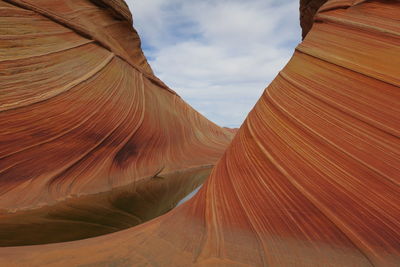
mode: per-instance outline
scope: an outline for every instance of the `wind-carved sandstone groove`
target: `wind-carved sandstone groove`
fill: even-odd
[[[75,240],[111,232],[132,226],[166,212],[175,206],[180,199],[201,184],[232,138],[233,133],[214,124],[195,111],[154,75],[140,47],[140,39],[133,27],[129,9],[123,1],[36,1],[9,0],[0,2],[0,212],[0,246],[36,244]],[[135,203],[116,204],[120,198],[130,199]],[[116,218],[106,222],[100,215]],[[165,179],[155,182],[154,174]],[[99,231],[87,227],[88,223],[97,227]],[[125,213],[125,218],[117,217],[120,212]]]
[[[202,188],[192,199],[162,216],[133,228],[89,239],[48,245],[0,248],[0,264],[23,266],[148,266],[400,266],[400,260],[400,77],[400,1],[386,0],[365,1],[343,0],[329,0],[317,12],[311,11],[314,21],[312,26],[305,29],[304,41],[297,47],[291,60],[268,87],[243,124]],[[25,187],[25,193],[41,191],[36,183],[23,184],[30,169],[21,169],[33,157],[28,155],[9,161],[1,161],[3,172],[19,170],[12,178],[2,179],[4,194],[15,195],[14,180]],[[88,170],[100,174],[105,170],[95,163],[106,161],[100,157],[83,163],[55,181],[59,192],[63,192],[63,184],[72,176],[75,184],[68,190],[87,189],[86,184],[99,185],[81,173]],[[143,124],[130,140],[141,140],[150,132],[158,132],[148,124],[165,114],[156,111],[161,107],[146,105],[170,93],[164,90],[142,91],[146,95]],[[112,106],[115,114],[126,110],[117,99],[137,98],[142,95],[132,95],[112,87],[115,96],[104,102],[104,106]],[[156,157],[153,152],[163,146],[154,142],[161,136],[156,136],[139,155],[147,162],[135,165],[135,170],[149,169],[147,161]],[[21,137],[3,148],[10,153],[19,146],[28,146],[29,138]],[[115,73],[114,83],[119,84],[127,77],[137,82],[135,71],[130,77]],[[76,102],[89,96],[101,98],[84,90],[77,90]],[[14,134],[26,132],[15,125],[1,130]],[[201,142],[197,142],[195,150],[207,155],[213,149],[206,150]],[[226,136],[219,128],[213,127],[207,122],[214,136]],[[110,184],[124,179],[125,172],[111,177]],[[86,104],[79,112],[88,112],[99,107]],[[96,89],[113,82],[106,80],[90,87]],[[144,78],[144,88],[152,88],[157,85]],[[70,36],[64,45],[74,45],[78,42]],[[113,163],[111,170],[130,169]],[[122,150],[111,147],[104,148],[114,154]],[[135,151],[138,143],[134,141],[127,150]],[[187,109],[186,116],[193,116],[192,109],[180,104]],[[156,174],[163,166],[159,165],[151,170]],[[87,137],[79,146],[89,143],[92,138]],[[110,64],[128,64],[113,60]],[[173,97],[174,102],[182,103],[178,97]],[[40,120],[40,109],[34,118]],[[219,144],[219,139],[212,139],[214,144]],[[85,131],[95,126],[86,125]],[[71,119],[78,120],[77,116],[72,114]],[[57,161],[58,157],[44,160]],[[21,108],[11,112],[24,112]],[[38,151],[29,155],[42,155]],[[113,75],[103,75],[105,80]],[[182,158],[170,162],[182,162]],[[24,119],[33,115],[26,113]],[[73,88],[68,93],[74,96]],[[197,121],[186,119],[186,123]],[[61,99],[57,106],[67,99]],[[14,200],[8,206],[18,202]]]

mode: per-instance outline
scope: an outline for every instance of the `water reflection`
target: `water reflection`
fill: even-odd
[[[134,226],[166,213],[177,205],[195,194],[194,189],[198,190],[211,171],[211,167],[206,167],[150,178],[144,181],[114,189],[111,191],[67,200],[55,205],[34,210],[14,213],[0,213],[0,246],[13,246],[43,244],[69,241],[92,237],[114,232]]]
[[[179,203],[176,205],[179,206],[184,203],[191,199],[193,197],[194,197],[195,194],[201,189],[202,185],[200,185],[200,186],[196,188],[196,189],[181,200],[180,199]]]

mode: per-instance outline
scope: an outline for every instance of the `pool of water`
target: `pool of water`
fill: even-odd
[[[114,189],[108,192],[69,199],[52,206],[43,207],[38,209],[13,213],[0,213],[0,246],[12,246],[31,245],[62,242],[82,239],[101,235],[132,227],[164,214],[195,194],[194,190],[198,190],[211,171],[211,167],[205,167],[185,171],[181,171],[159,177],[155,177]]]

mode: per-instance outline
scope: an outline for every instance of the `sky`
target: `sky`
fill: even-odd
[[[299,24],[299,0],[126,0],[133,14],[134,24],[142,40],[142,47],[155,74],[182,97],[188,103],[207,118],[221,126],[235,128],[240,126],[264,90],[288,61],[301,38],[301,32]]]

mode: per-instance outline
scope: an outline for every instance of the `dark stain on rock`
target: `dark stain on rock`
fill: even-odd
[[[300,0],[300,23],[302,30],[302,38],[303,40],[311,29],[314,22],[314,17],[320,7],[328,1],[326,0]]]
[[[133,139],[130,139],[119,151],[115,156],[114,158],[114,162],[120,167],[124,167],[128,165],[129,160],[136,156],[138,152],[139,148],[137,144],[136,145]]]

